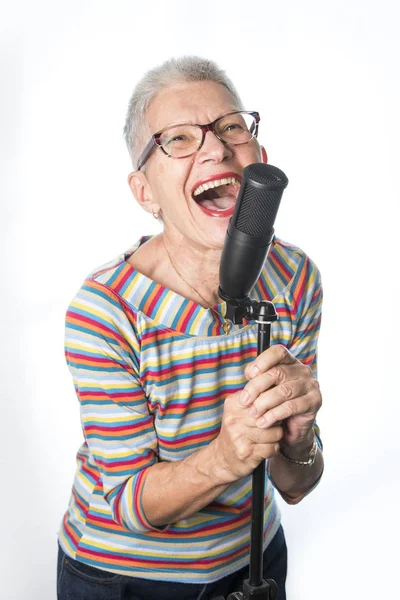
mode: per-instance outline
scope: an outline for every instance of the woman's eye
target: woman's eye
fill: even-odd
[[[228,131],[228,132],[237,130],[238,131],[244,130],[243,129],[242,125],[236,123],[232,123],[230,124],[229,124],[224,127],[224,131]]]
[[[188,136],[182,134],[180,135],[175,135],[169,138],[166,143],[169,145],[177,143],[187,142],[188,140]]]

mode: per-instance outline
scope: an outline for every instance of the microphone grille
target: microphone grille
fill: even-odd
[[[288,180],[285,174],[279,169],[271,165],[267,165],[263,163],[258,163],[247,166],[244,170],[243,177],[245,184],[242,201],[238,207],[238,212],[233,218],[235,226],[239,231],[255,237],[260,237],[272,230],[279,207],[283,191],[288,184]]]
[[[276,187],[283,189],[288,185],[288,179],[284,172],[278,168],[269,164],[261,163],[253,163],[244,168],[244,173],[248,180],[252,180],[256,183],[262,184],[272,189]]]

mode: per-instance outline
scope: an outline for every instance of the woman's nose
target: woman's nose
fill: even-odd
[[[228,156],[233,155],[231,149],[218,138],[213,131],[210,130],[206,132],[203,144],[197,153],[199,161],[214,160],[219,162]]]

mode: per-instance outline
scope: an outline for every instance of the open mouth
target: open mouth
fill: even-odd
[[[227,217],[233,214],[235,205],[241,182],[236,176],[230,176],[205,182],[197,186],[192,193],[192,197],[199,207],[207,214],[212,216]]]

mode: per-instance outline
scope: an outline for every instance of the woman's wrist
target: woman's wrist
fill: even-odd
[[[290,460],[304,462],[308,461],[313,450],[316,451],[315,445],[316,441],[315,434],[312,428],[306,437],[306,438],[297,444],[291,445],[285,444],[283,441],[280,445],[280,453],[282,457]]]

